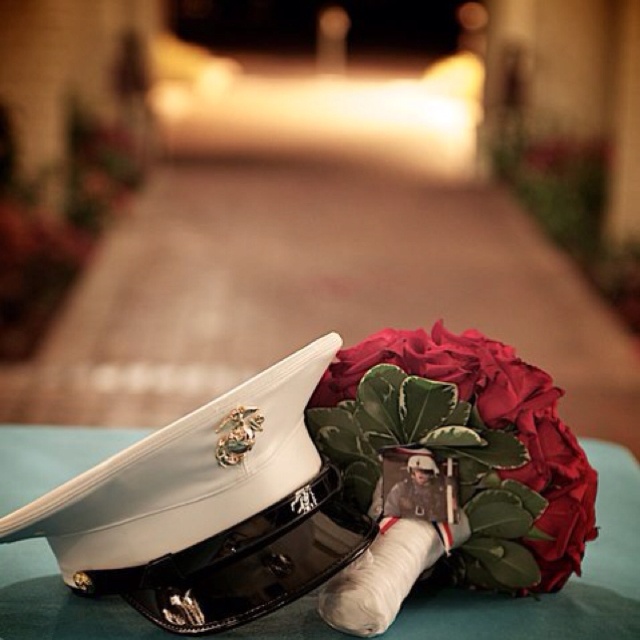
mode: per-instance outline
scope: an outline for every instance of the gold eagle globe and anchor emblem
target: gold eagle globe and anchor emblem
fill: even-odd
[[[241,462],[245,454],[251,450],[255,443],[256,433],[263,431],[264,418],[259,412],[258,407],[246,407],[240,406],[230,412],[228,416],[224,418],[215,432],[229,431],[219,438],[215,453],[218,463],[223,467],[234,466]]]

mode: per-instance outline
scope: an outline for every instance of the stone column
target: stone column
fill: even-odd
[[[531,92],[531,107],[541,127],[580,138],[602,138],[610,132],[610,121],[608,117],[611,107],[612,80],[611,65],[616,23],[616,3],[609,0],[564,0],[557,2],[537,0],[535,8],[535,46]]]
[[[611,241],[617,244],[632,240],[640,244],[640,0],[622,0],[622,9],[620,17],[617,75],[616,105],[614,111],[615,132],[613,138],[612,170],[610,186],[610,206],[607,218],[606,230]]]
[[[19,168],[25,173],[32,176],[60,161],[64,154],[64,119],[66,80],[72,67],[75,38],[71,26],[75,0],[4,0],[0,4],[0,97],[8,106],[16,128],[19,152]]]

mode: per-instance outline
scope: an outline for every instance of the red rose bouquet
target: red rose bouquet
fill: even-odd
[[[379,453],[384,446],[425,447],[439,460],[454,460],[459,470],[459,500],[467,533],[461,543],[442,559],[452,580],[461,585],[510,591],[521,595],[559,590],[574,571],[579,575],[586,542],[596,537],[594,505],[598,478],[573,434],[557,415],[557,402],[562,394],[548,374],[516,357],[515,349],[470,330],[456,336],[437,322],[430,334],[422,330],[410,331],[383,330],[351,348],[340,351],[322,379],[308,405],[307,425],[318,447],[342,469],[345,499],[368,511],[380,490],[381,465]]]

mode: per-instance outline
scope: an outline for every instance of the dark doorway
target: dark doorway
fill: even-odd
[[[431,56],[448,55],[456,50],[460,29],[456,17],[456,10],[462,0],[440,0],[425,2],[413,0],[348,0],[333,3],[319,0],[170,0],[170,21],[174,33],[182,39],[205,46],[216,52],[224,52],[241,49],[259,52],[300,53],[312,53],[315,46],[317,15],[324,6],[339,5],[346,10],[351,21],[348,42],[350,54],[369,53],[394,53],[427,54]]]

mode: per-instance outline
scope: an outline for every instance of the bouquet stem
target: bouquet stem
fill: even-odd
[[[379,535],[362,557],[344,569],[325,585],[319,596],[318,612],[325,622],[337,630],[360,637],[371,637],[384,633],[395,619],[404,600],[421,574],[432,566],[445,552],[445,547],[434,525],[427,521],[414,519],[399,519],[383,533]]]

